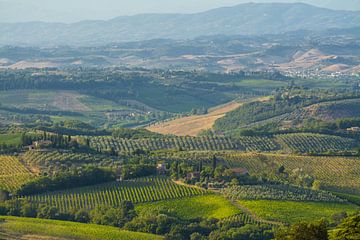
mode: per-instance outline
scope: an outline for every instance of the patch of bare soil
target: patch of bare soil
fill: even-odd
[[[243,103],[232,102],[228,104],[220,107],[211,111],[207,114],[203,115],[198,115],[185,117],[154,125],[147,128],[150,131],[159,133],[164,134],[171,134],[179,136],[195,136],[201,132],[201,131],[211,129],[214,124],[216,120],[224,116],[228,112],[234,110],[242,105]]]

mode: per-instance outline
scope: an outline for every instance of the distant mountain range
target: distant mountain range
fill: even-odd
[[[72,24],[35,22],[21,23],[0,23],[0,45],[17,45],[40,46],[67,45],[101,45],[116,42],[138,41],[163,38],[176,39],[192,39],[200,36],[217,35],[249,35],[276,34],[300,30],[308,30],[315,31],[334,28],[351,28],[360,26],[360,11],[339,11],[315,7],[310,5],[299,3],[249,3],[230,7],[220,8],[196,14],[145,14],[132,16],[120,17],[107,21],[84,21]]]

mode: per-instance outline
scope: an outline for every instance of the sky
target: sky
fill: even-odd
[[[360,0],[0,0],[0,22],[21,22],[34,21],[57,22],[75,22],[83,20],[96,20],[100,19],[105,20],[124,15],[133,15],[141,13],[191,13],[204,11],[218,7],[231,6],[251,1],[254,2],[298,2],[300,1],[327,8],[353,10],[360,10]]]

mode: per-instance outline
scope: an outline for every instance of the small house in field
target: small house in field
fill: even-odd
[[[200,178],[200,172],[191,172],[187,174],[186,177],[187,180],[198,179]]]
[[[42,141],[37,141],[33,142],[33,146],[38,149],[40,148],[44,148],[51,147],[52,145],[52,141],[48,140],[40,140]]]
[[[249,174],[248,170],[245,168],[232,168],[234,169],[230,169],[231,173],[236,176],[241,176]]]
[[[347,131],[356,132],[360,132],[360,127],[350,127],[352,128],[347,128]]]
[[[164,163],[158,163],[156,169],[158,175],[164,175],[166,174],[168,170],[167,171],[166,164]]]
[[[42,140],[38,141],[35,141],[32,143],[33,144],[26,147],[26,148],[31,151],[31,150],[35,150],[44,148],[48,148],[52,146],[52,141],[48,140]]]

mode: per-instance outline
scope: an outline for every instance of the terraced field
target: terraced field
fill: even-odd
[[[61,211],[65,212],[73,208],[77,209],[82,208],[91,209],[95,206],[104,204],[112,206],[118,206],[121,201],[130,201],[135,204],[137,203],[152,202],[162,200],[173,199],[190,196],[203,195],[207,191],[196,188],[179,185],[166,178],[156,177],[148,178],[141,178],[133,180],[129,180],[116,183],[111,183],[87,187],[80,188],[57,192],[27,197],[27,198],[36,203],[46,203],[58,207]]]
[[[0,188],[1,188],[8,191],[12,191],[16,189],[33,178],[34,176],[19,160],[18,158],[11,156],[0,155]]]

